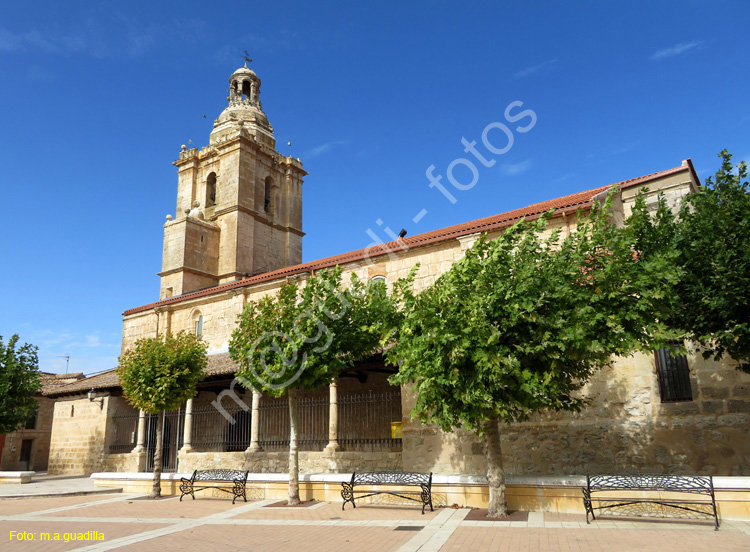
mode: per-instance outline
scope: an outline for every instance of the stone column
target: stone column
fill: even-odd
[[[135,453],[141,453],[145,452],[145,446],[146,418],[146,412],[140,409],[137,430],[137,441],[136,446],[132,452]]]
[[[251,443],[246,452],[257,452],[262,450],[259,444],[259,406],[261,395],[261,393],[257,391],[253,391],[251,418]]]
[[[184,426],[183,437],[183,446],[181,451],[186,452],[192,452],[192,422],[193,402],[193,398],[187,399],[186,405]]]
[[[135,458],[135,470],[138,472],[143,472],[146,468],[146,452],[145,447],[146,431],[147,413],[142,410],[139,413],[139,417],[137,431],[137,441],[136,446],[131,453]]]
[[[338,441],[338,414],[337,391],[337,383],[334,379],[329,386],[330,399],[329,397],[329,442],[325,449],[326,452],[331,453],[337,452],[340,448]]]

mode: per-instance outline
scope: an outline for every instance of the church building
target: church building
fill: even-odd
[[[302,186],[306,173],[300,160],[278,153],[273,129],[260,104],[260,79],[247,65],[232,73],[227,107],[215,121],[207,145],[201,149],[182,147],[178,157],[176,213],[165,221],[159,299],[123,312],[122,351],[141,338],[186,330],[202,336],[209,348],[209,364],[197,395],[178,410],[164,414],[165,478],[206,468],[249,469],[251,478],[268,496],[282,488],[288,461],[289,423],[286,401],[247,391],[233,381],[236,367],[226,351],[237,319],[247,303],[277,292],[284,282],[303,282],[320,270],[341,266],[346,281],[352,272],[365,281],[383,278],[388,286],[420,263],[414,286],[423,290],[449,269],[482,234],[495,237],[523,217],[534,218],[554,208],[549,227],[574,232],[577,215],[602,199],[614,184],[607,184],[519,209],[302,264]],[[573,481],[588,473],[672,473],[750,476],[750,376],[737,370],[733,361],[713,362],[694,350],[687,357],[673,358],[664,351],[618,359],[595,375],[583,391],[592,403],[581,413],[554,413],[500,428],[511,505],[540,504],[540,485],[545,487],[546,508],[580,508],[580,490]],[[337,484],[352,472],[385,469],[434,472],[435,496],[447,504],[486,505],[487,493],[483,445],[465,431],[448,432],[410,420],[414,392],[387,383],[394,368],[375,358],[342,373],[330,387],[300,394],[300,470],[307,496],[335,500]],[[114,370],[56,388],[46,396],[55,398],[49,464],[51,473],[86,474],[98,471],[101,481],[146,481],[153,462],[155,416],[134,410],[124,399]],[[700,184],[689,159],[669,169],[619,182],[613,217],[620,223],[629,215],[637,192],[647,185],[652,204],[661,192],[673,206]]]

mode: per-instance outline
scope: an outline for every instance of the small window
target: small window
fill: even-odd
[[[377,275],[379,276],[375,276],[369,280],[368,285],[377,285],[381,284],[383,285],[387,285],[387,281],[385,277],[381,275]]]
[[[195,321],[195,335],[199,337],[201,337],[203,332],[203,317],[202,315],[198,315]]]
[[[25,424],[25,429],[30,430],[36,429],[36,426],[37,414],[35,413],[28,418]]]
[[[206,187],[206,201],[205,203],[207,207],[216,205],[216,175],[213,171],[207,176]]]
[[[664,348],[656,351],[655,354],[657,371],[661,400],[663,402],[674,402],[693,401],[687,358],[683,355],[679,355],[673,354],[673,348]]]

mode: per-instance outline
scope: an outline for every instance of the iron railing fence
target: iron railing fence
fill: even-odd
[[[327,396],[304,396],[298,398],[298,430],[297,435],[298,449],[302,451],[321,451],[328,444],[329,402]],[[271,398],[263,396],[259,405],[259,446],[265,450],[284,450],[289,448],[289,434],[290,430],[288,397]]]
[[[343,451],[401,451],[401,439],[392,439],[391,422],[401,422],[402,412],[400,388],[392,391],[342,395],[338,396],[338,441]],[[227,404],[220,411],[211,404],[193,407],[191,444],[194,449],[205,452],[244,451],[251,445],[252,411],[243,409],[239,404]],[[299,417],[298,446],[300,451],[322,451],[328,443],[329,431],[329,397],[317,395],[299,397]],[[263,450],[278,451],[289,449],[289,414],[288,397],[274,398],[262,396],[259,406],[259,445]],[[164,426],[164,472],[174,471],[177,467],[177,451],[183,444],[184,408],[165,413]],[[114,437],[109,446],[109,453],[130,452],[136,444],[138,413],[113,417]],[[149,472],[153,467],[153,456],[156,439],[156,415],[148,415],[146,419],[146,447]]]
[[[154,456],[156,444],[156,438],[157,416],[163,416],[162,439],[163,439],[162,462],[162,472],[173,472],[177,471],[178,458],[177,452],[183,446],[184,423],[184,406],[176,410],[169,411],[158,414],[152,414],[147,416],[146,425],[146,450],[147,466],[146,471],[151,472],[154,467]]]
[[[342,450],[355,451],[398,451],[402,450],[401,439],[392,439],[391,422],[402,422],[402,415],[401,392],[397,390],[382,392],[371,392],[360,394],[343,395],[338,397],[338,441]]]
[[[249,447],[251,442],[251,412],[249,405],[245,411],[239,404],[232,402],[220,410],[211,404],[194,407],[192,414],[192,427],[191,444],[194,449],[207,452],[220,451],[243,451]]]
[[[130,413],[132,414],[116,415],[112,417],[110,438],[110,442],[108,447],[109,453],[130,453],[137,444],[137,436],[139,413]]]

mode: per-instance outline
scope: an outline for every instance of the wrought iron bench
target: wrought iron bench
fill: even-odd
[[[181,491],[180,502],[185,495],[190,495],[195,499],[194,491],[198,490],[209,489],[209,488],[216,489],[235,495],[232,502],[234,504],[237,498],[242,497],[247,503],[246,492],[246,483],[249,471],[242,472],[238,470],[220,469],[214,469],[212,470],[195,470],[191,479],[181,478],[180,491]],[[218,484],[208,484],[210,482],[215,482]],[[227,484],[220,483],[225,481]],[[206,484],[200,484],[205,481]]]
[[[594,510],[602,510],[621,507],[627,507],[639,504],[652,504],[673,509],[703,514],[713,517],[716,531],[719,527],[712,476],[654,475],[596,475],[587,477],[587,486],[582,488],[587,523],[590,523],[589,516],[595,521]],[[686,493],[693,496],[686,498],[675,498],[672,493]],[[630,492],[639,493],[634,496],[628,496]],[[669,492],[668,496],[661,495]]]
[[[341,495],[344,501],[342,505],[342,511],[348,501],[356,508],[355,498],[359,499],[380,494],[386,494],[422,503],[422,515],[427,504],[433,512],[431,489],[432,474],[412,472],[388,471],[378,472],[354,472],[349,482],[342,482],[342,488]],[[418,491],[386,490],[374,490],[370,487],[379,487],[381,486],[417,486],[422,489]],[[370,488],[357,490],[356,486],[365,486]]]

